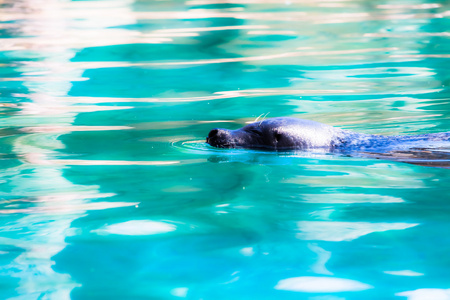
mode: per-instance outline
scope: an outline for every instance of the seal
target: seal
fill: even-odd
[[[422,135],[388,136],[359,133],[334,127],[314,121],[288,117],[277,117],[255,122],[236,130],[231,130],[216,128],[210,131],[205,141],[210,145],[219,148],[240,148],[282,151],[287,150],[310,150],[324,152],[337,152],[346,153],[354,151],[361,151],[382,153],[390,151],[405,151],[409,149],[415,149],[427,147],[430,143],[443,142],[449,147],[450,136],[450,132],[426,134]]]

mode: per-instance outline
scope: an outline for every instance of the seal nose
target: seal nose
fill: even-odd
[[[206,139],[206,142],[210,144],[211,144],[211,143],[217,136],[219,130],[217,129],[212,129],[209,133]]]
[[[209,133],[207,139],[206,137],[206,142],[212,146],[217,147],[223,147],[223,144],[225,144],[225,142],[227,135],[227,131],[222,129],[214,128]]]
[[[219,131],[218,129],[213,129],[209,132],[208,137],[208,138],[212,138],[216,136],[217,136],[217,135]]]

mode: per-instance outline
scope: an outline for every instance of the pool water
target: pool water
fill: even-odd
[[[366,157],[341,156],[324,153],[281,153],[247,150],[216,149],[204,143],[207,134],[213,127],[238,128],[260,117],[290,116],[318,121],[345,129],[374,134],[420,134],[450,131],[450,6],[448,1],[290,0],[203,0],[169,1],[133,0],[64,1],[7,0],[0,2],[0,183],[0,299],[307,299],[316,300],[369,299],[450,300],[450,170]]]

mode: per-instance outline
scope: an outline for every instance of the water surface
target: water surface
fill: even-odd
[[[450,240],[446,230],[450,227],[449,171],[388,160],[312,153],[274,153],[258,151],[214,149],[204,143],[207,132],[214,127],[238,128],[260,117],[288,116],[305,118],[364,133],[381,134],[420,134],[450,131],[449,42],[450,11],[448,1],[321,1],[204,0],[176,1],[112,0],[101,1],[7,0],[0,3],[0,161],[1,171],[0,230],[0,299],[321,299],[450,299]]]

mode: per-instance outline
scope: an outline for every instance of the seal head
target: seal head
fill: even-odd
[[[300,149],[322,149],[329,151],[342,142],[342,137],[345,135],[343,130],[317,122],[294,118],[284,117],[280,117],[252,123],[236,130],[230,130],[217,128],[210,131],[205,141],[212,146],[220,148],[238,148],[261,149],[279,150]]]

